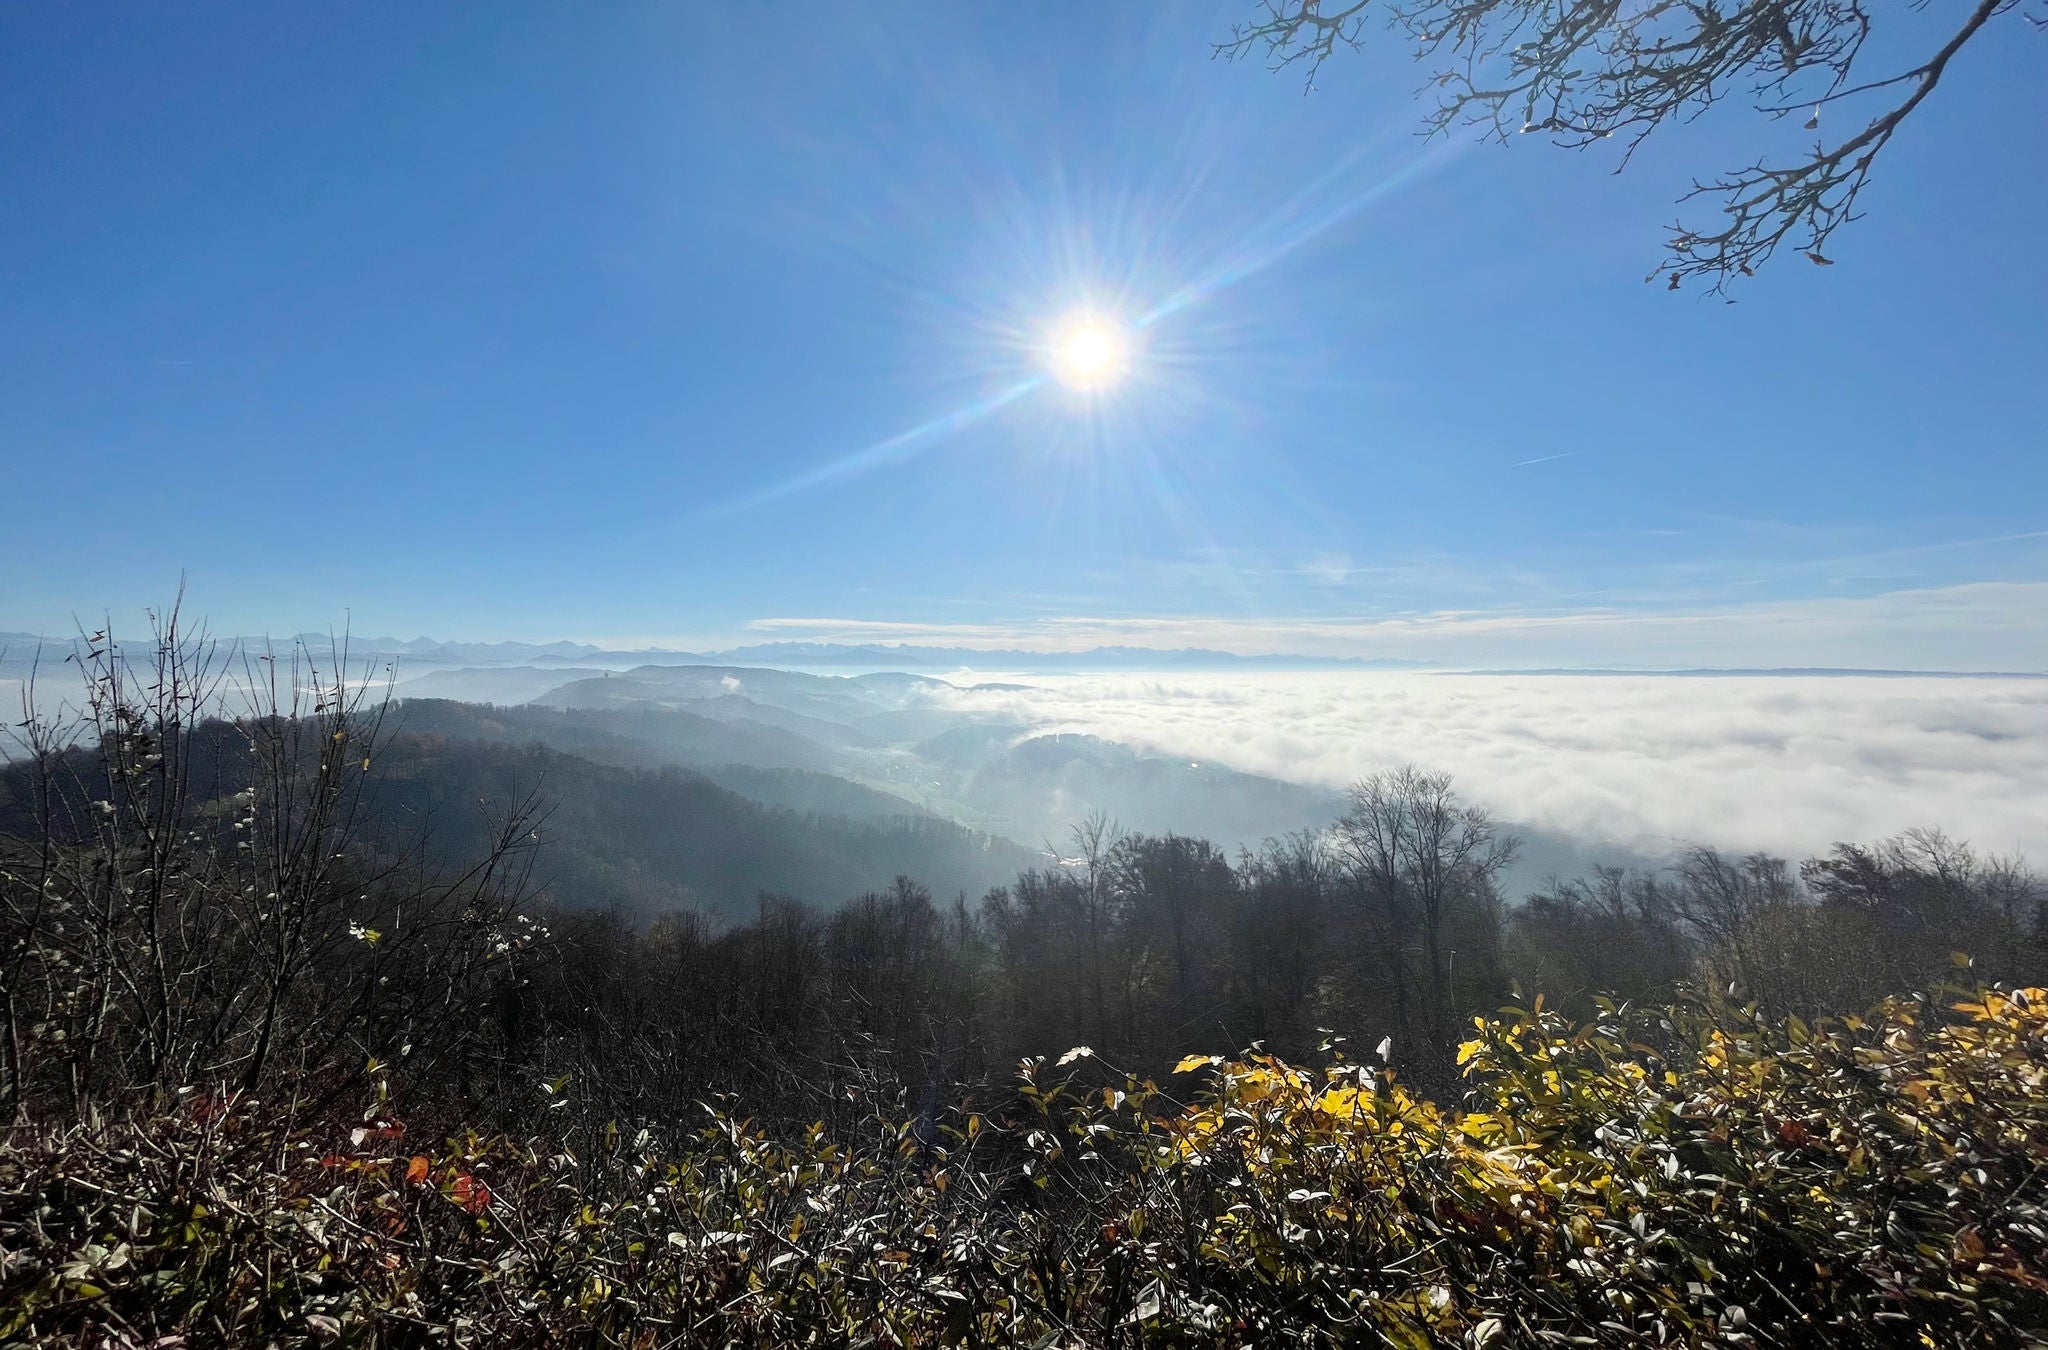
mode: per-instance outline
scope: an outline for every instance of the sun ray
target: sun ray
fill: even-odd
[[[1316,207],[1316,200],[1380,146],[1370,142],[1342,159],[1275,213],[1230,255],[1205,274],[1172,292],[1133,322],[1133,328],[1144,329],[1271,268],[1292,253],[1391,194],[1451,163],[1472,141],[1446,140],[1335,202]]]
[[[750,496],[725,505],[723,512],[752,508],[885,465],[913,458],[935,447],[941,440],[974,424],[1043,386],[1047,377],[1041,374],[1030,376],[996,392]]]
[[[1086,397],[1048,408],[1045,415],[1067,424],[1066,430],[1030,433],[1041,452],[1071,443],[1070,431],[1098,449],[1109,435],[1131,456],[1151,424],[1206,401],[1196,369],[1208,358],[1224,357],[1210,338],[1181,331],[1178,316],[1268,270],[1376,204],[1445,167],[1468,146],[1450,139],[1360,181],[1362,165],[1384,163],[1389,139],[1375,136],[1324,170],[1232,242],[1209,252],[1210,264],[1190,266],[1177,286],[1138,259],[1172,256],[1150,229],[1131,237],[1130,202],[1118,201],[1105,230],[1122,242],[1105,257],[1091,243],[1097,232],[1078,227],[1048,232],[1014,223],[1040,250],[1040,294],[1063,292],[1075,302],[1056,323],[1030,322],[1024,285],[983,291],[952,319],[980,332],[977,340],[960,345],[956,374],[972,367],[1004,381],[991,393],[744,497],[711,507],[708,515],[747,510],[929,454],[952,437],[1031,395],[1058,387]],[[1005,216],[1029,215],[1021,195],[1003,203]],[[1139,275],[1150,271],[1157,290],[1147,287]]]

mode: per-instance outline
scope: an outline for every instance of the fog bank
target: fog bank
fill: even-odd
[[[1010,712],[1047,731],[1075,731],[1306,783],[1340,786],[1374,770],[1410,761],[1453,772],[1465,794],[1506,818],[1654,853],[1684,840],[1802,855],[1841,840],[1867,840],[1916,826],[1938,826],[1987,850],[2048,858],[2048,680],[1830,676],[1687,677],[1364,673],[1030,676],[1027,690],[964,690],[944,696],[964,709]]]

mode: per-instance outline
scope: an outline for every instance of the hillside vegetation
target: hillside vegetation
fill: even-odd
[[[0,1341],[58,1345],[1023,1345],[2029,1345],[2048,1320],[2048,1022],[2041,887],[2027,870],[1927,833],[1788,862],[1696,849],[1662,872],[1605,872],[1508,905],[1495,886],[1514,843],[1439,776],[1413,769],[1366,778],[1332,826],[1231,858],[1199,839],[1083,824],[1062,856],[950,905],[905,878],[825,909],[765,896],[744,922],[644,908],[720,853],[652,840],[666,817],[733,834],[765,810],[681,771],[634,771],[515,745],[437,742],[320,671],[281,672],[259,712],[220,716],[228,664],[166,629],[146,657],[95,647],[75,717],[23,726],[0,841],[0,1109]],[[640,911],[551,907],[539,883],[553,870],[618,865],[609,848],[645,867]],[[850,825],[815,818],[785,837],[846,849]],[[549,789],[563,782],[592,818],[551,824]],[[586,841],[559,863],[553,832]]]

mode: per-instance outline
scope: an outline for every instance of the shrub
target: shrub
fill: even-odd
[[[235,1344],[733,1346],[1795,1345],[2010,1346],[2035,1343],[2048,1319],[2048,992],[1983,989],[1943,1002],[1904,999],[1822,1026],[1691,1007],[1646,1012],[1609,1005],[1578,1026],[1536,1006],[1483,1019],[1459,1052],[1469,1090],[1462,1112],[1423,1101],[1385,1071],[1343,1058],[1313,1070],[1266,1057],[1185,1059],[1179,1070],[1202,1084],[1191,1104],[1076,1052],[1055,1066],[1029,1060],[1010,1111],[944,1114],[838,1139],[821,1125],[779,1137],[721,1108],[671,1146],[613,1131],[582,1156],[556,1143],[459,1132],[430,1144],[382,1090],[353,1119],[192,1092],[167,1111],[17,1127],[0,1162],[0,1339],[63,1346]]]

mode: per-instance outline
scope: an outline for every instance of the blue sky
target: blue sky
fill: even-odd
[[[1208,48],[1249,6],[724,7],[363,4],[352,6],[8,6],[0,23],[0,472],[9,556],[0,573],[0,629],[48,629],[161,600],[187,573],[194,605],[227,632],[351,624],[361,633],[714,645],[791,637],[1074,647],[1099,641],[1507,661],[2048,668],[2048,263],[2036,239],[2048,198],[2048,42],[2011,18],[1978,41],[1892,145],[1831,269],[1787,257],[1724,304],[1644,285],[1684,182],[1787,142],[1736,109],[1653,142],[1620,177],[1610,157],[1418,140],[1420,72],[1393,43],[1333,62],[1308,98],[1296,77],[1209,59]],[[1083,308],[1148,323],[1124,382],[1092,396],[1044,380],[1038,347]]]

